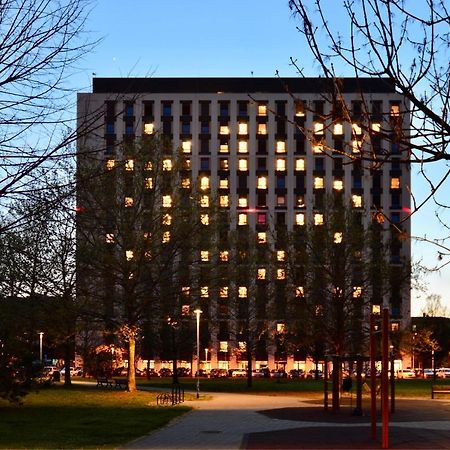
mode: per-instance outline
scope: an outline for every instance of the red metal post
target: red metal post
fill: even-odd
[[[382,449],[389,449],[389,312],[388,308],[384,308],[382,318],[382,383],[381,387],[382,405],[381,407],[382,411]]]
[[[371,376],[370,380],[371,392],[371,434],[372,440],[377,440],[377,419],[376,396],[376,367],[375,360],[376,356],[375,345],[375,317],[372,312],[370,315],[370,372]]]

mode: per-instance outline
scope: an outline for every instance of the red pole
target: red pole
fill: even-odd
[[[388,308],[383,308],[382,325],[382,383],[381,387],[382,405],[382,449],[389,449],[389,367],[388,369],[389,361],[389,312]]]
[[[371,434],[372,440],[377,440],[377,419],[376,396],[376,367],[375,360],[376,356],[375,351],[375,317],[372,312],[370,315],[370,372],[371,376],[370,380],[371,392]]]

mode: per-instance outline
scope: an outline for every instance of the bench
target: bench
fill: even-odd
[[[118,389],[128,389],[128,379],[116,379],[118,378],[114,379],[115,384],[115,388]]]
[[[450,394],[450,385],[432,385],[431,390],[431,398],[434,399],[435,394]]]
[[[112,388],[113,386],[113,380],[109,379],[106,377],[97,377],[97,387],[103,387]]]

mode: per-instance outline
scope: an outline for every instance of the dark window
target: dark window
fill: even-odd
[[[305,139],[303,138],[296,140],[296,154],[304,154],[305,152]]]
[[[266,194],[264,193],[258,193],[257,196],[257,205],[260,207],[265,207],[266,205]]]
[[[279,189],[284,189],[285,187],[285,175],[277,175],[277,181],[276,187]]]
[[[105,148],[105,152],[103,152],[107,155],[111,155],[114,154],[114,143],[112,142],[107,141],[106,144]]]
[[[239,174],[238,177],[238,188],[242,189],[246,189],[247,187],[247,175],[243,174]]]
[[[209,122],[201,122],[201,133],[204,134],[209,134],[210,128]]]
[[[398,212],[393,212],[395,213],[391,213],[391,221],[394,223],[399,223],[400,221],[400,213]]]
[[[201,158],[200,163],[200,169],[203,170],[209,170],[210,168],[210,159],[208,158]]]
[[[125,106],[125,116],[130,117],[132,117],[134,114],[134,107],[132,103],[127,103]]]
[[[341,158],[335,158],[333,159],[334,165],[334,170],[343,170],[343,159]]]
[[[372,115],[380,117],[382,114],[382,101],[378,101],[378,100],[376,101],[372,101]]]
[[[248,115],[248,106],[247,102],[240,101],[239,103],[238,101],[238,115],[240,116],[244,116],[244,117]]]
[[[190,123],[188,122],[183,122],[182,125],[182,134],[190,134]]]
[[[373,187],[376,188],[381,188],[382,184],[382,173],[378,172],[375,172],[373,176]]]
[[[114,134],[115,132],[115,127],[114,123],[109,122],[107,123],[106,124],[106,133],[109,134]]]
[[[209,102],[200,102],[200,112],[201,116],[205,116],[203,117],[209,116]]]
[[[201,139],[200,142],[200,153],[205,154],[209,154],[209,140],[207,139]]]
[[[355,176],[353,182],[353,186],[355,189],[359,189],[362,188],[362,180],[360,176]]]
[[[164,103],[163,104],[163,115],[164,117],[168,117],[172,115],[172,107],[171,103],[166,103],[168,102]]]
[[[400,194],[391,194],[392,206],[392,208],[399,209],[400,209],[401,206],[400,201]]]
[[[134,132],[134,128],[132,124],[126,124],[125,129],[125,134],[128,135],[132,135]]]
[[[228,117],[229,115],[229,103],[227,102],[220,102],[219,105],[220,116],[223,117]]]
[[[149,116],[153,116],[153,102],[144,102],[144,116],[149,117]]]
[[[352,101],[352,115],[356,117],[361,115],[362,113],[362,102],[360,101]]]
[[[296,177],[296,188],[299,189],[304,189],[305,187],[305,179],[304,174],[297,174]]]
[[[106,104],[106,116],[109,118],[113,118],[115,115],[115,110],[116,102],[112,101],[107,101]]]
[[[164,121],[163,122],[163,134],[166,135],[170,135],[172,132],[172,126],[171,121],[166,121],[168,120]]]
[[[185,116],[190,116],[191,112],[191,103],[189,102],[183,102],[182,105],[182,115]]]
[[[277,134],[285,134],[286,132],[286,121],[282,119],[277,119],[276,123],[277,127]]]
[[[266,154],[267,152],[267,141],[264,139],[259,139],[258,142],[258,149],[257,153],[260,154]]]
[[[374,194],[372,198],[372,202],[374,207],[378,209],[379,208],[381,207],[381,198],[380,194]]]
[[[284,101],[277,101],[276,104],[276,111],[277,115],[284,116],[286,115],[286,102]]]
[[[334,142],[334,150],[339,151],[337,152],[342,152],[343,150],[343,140],[341,139],[335,139]]]
[[[398,159],[392,159],[391,165],[391,169],[394,170],[400,170],[401,168],[400,164],[400,160]]]
[[[257,158],[257,169],[260,170],[266,170],[267,167],[266,162],[266,158]]]
[[[285,217],[285,213],[281,212],[277,212],[276,215],[276,224],[279,225],[285,225],[286,223]]]
[[[323,171],[324,169],[324,159],[322,158],[315,158],[315,170],[319,171]]]
[[[313,102],[314,106],[314,110],[315,114],[319,115],[323,115],[324,113],[324,101],[320,100]]]
[[[391,153],[394,154],[399,154],[400,152],[400,147],[399,143],[395,142],[391,142]]]

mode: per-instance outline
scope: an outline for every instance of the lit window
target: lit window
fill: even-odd
[[[126,258],[127,261],[131,261],[134,257],[134,253],[133,250],[126,250],[125,254]]]
[[[321,122],[314,122],[313,126],[314,132],[314,134],[319,135],[323,135],[324,133],[324,124]]]
[[[276,325],[276,329],[277,333],[285,333],[286,329],[286,327],[284,323],[277,323]]]
[[[238,160],[238,170],[241,171],[247,171],[248,169],[248,163],[247,159],[244,159],[242,158]]]
[[[202,190],[206,190],[210,188],[210,181],[209,177],[205,176],[204,176],[200,178],[200,189]]]
[[[335,232],[334,235],[334,243],[342,243],[343,237],[343,233],[341,232]]]
[[[201,261],[204,262],[208,262],[209,260],[209,251],[205,250],[202,250],[200,253]]]
[[[373,305],[372,306],[372,313],[378,315],[381,313],[381,305],[375,304]]]
[[[298,100],[299,101],[295,101],[295,116],[298,117],[304,117],[305,115],[305,107],[303,102]]]
[[[108,170],[112,170],[115,166],[115,160],[113,159],[110,159],[106,160],[106,169]]]
[[[276,275],[278,280],[284,280],[285,278],[285,269],[281,268],[278,268],[277,271],[277,275]]]
[[[314,189],[323,189],[324,187],[324,178],[322,177],[315,177],[314,180]]]
[[[257,188],[260,189],[267,189],[267,177],[263,176],[259,176],[257,180]]]
[[[219,297],[222,298],[228,298],[229,292],[229,288],[226,286],[219,288]]]
[[[394,332],[398,332],[400,328],[400,324],[397,322],[392,322],[391,325],[391,331]]]
[[[324,149],[324,146],[322,141],[314,141],[312,144],[312,149],[313,153],[323,153]]]
[[[181,290],[181,294],[185,297],[188,297],[190,294],[190,287],[188,286],[182,286]]]
[[[209,225],[209,215],[207,214],[200,214],[200,221],[202,225]]]
[[[323,214],[319,213],[315,213],[314,216],[314,224],[317,225],[323,225],[324,223],[324,218]]]
[[[171,171],[172,169],[172,160],[170,159],[164,159],[163,162],[163,170],[166,171]]]
[[[304,297],[304,287],[302,286],[297,286],[295,289],[295,296],[298,297]]]
[[[187,158],[183,160],[182,165],[183,170],[190,170],[191,168],[191,160]]]
[[[238,200],[238,207],[244,208],[248,207],[248,201],[247,197],[239,197]]]
[[[242,213],[238,214],[238,225],[247,225],[247,214],[245,213]]]
[[[163,195],[162,198],[162,206],[166,208],[172,207],[172,199],[170,195]]]
[[[266,135],[267,133],[267,124],[263,123],[259,123],[257,127],[257,134],[262,135]]]
[[[148,161],[145,163],[144,170],[148,171],[151,171],[153,169],[153,165],[151,161]]]
[[[343,190],[344,186],[343,180],[334,180],[333,183],[333,189],[339,191]]]
[[[128,171],[133,171],[134,169],[134,160],[130,159],[126,160],[125,161],[125,170]]]
[[[265,225],[267,222],[267,217],[266,213],[258,213],[257,218],[257,224],[261,225]]]
[[[219,129],[219,133],[222,135],[228,135],[230,133],[229,128],[229,126],[225,125],[221,125]]]
[[[353,195],[352,194],[352,199],[353,207],[359,208],[362,207],[362,196],[360,195],[355,195],[357,194]]]
[[[264,268],[258,268],[257,271],[257,278],[258,280],[262,280],[266,279],[266,269]]]
[[[375,132],[381,132],[381,124],[377,122],[373,122],[375,123],[372,123],[372,130]]]
[[[400,189],[400,178],[396,177],[392,178],[391,177],[390,188],[393,189]]]
[[[200,289],[200,294],[201,298],[208,298],[209,294],[209,290],[208,286],[202,286]]]
[[[229,147],[228,143],[221,143],[219,147],[219,153],[228,153],[229,151]]]
[[[182,144],[182,149],[183,153],[191,153],[192,147],[192,143],[189,139],[188,141],[183,141]]]
[[[169,214],[164,214],[163,217],[162,221],[163,225],[171,225],[172,221],[172,216]]]
[[[257,235],[257,240],[258,244],[265,244],[267,241],[267,236],[266,232],[258,232]]]
[[[182,178],[181,181],[181,187],[185,189],[186,189],[190,188],[191,184],[190,178]]]
[[[298,225],[302,226],[305,225],[305,214],[303,213],[296,213],[295,216],[295,224]]]
[[[228,262],[229,258],[229,251],[227,250],[223,250],[219,252],[219,260],[222,262]]]
[[[284,206],[286,203],[286,197],[283,195],[277,195],[277,206]]]
[[[278,250],[276,255],[277,257],[277,261],[285,261],[286,255],[285,250]]]
[[[228,342],[226,341],[220,341],[219,344],[219,351],[222,352],[228,352]]]
[[[246,123],[239,123],[238,126],[238,134],[241,135],[247,135],[248,133],[248,124]]]
[[[228,207],[229,205],[229,196],[227,195],[222,195],[219,197],[219,201],[220,207]]]
[[[266,116],[267,114],[267,105],[260,105],[262,104],[258,105],[258,116]]]
[[[209,207],[209,199],[208,195],[202,195],[200,199],[200,206],[203,207]]]
[[[238,341],[238,347],[240,351],[245,352],[247,347],[246,342],[244,341]]]
[[[276,161],[276,170],[279,171],[286,171],[286,160],[283,158],[278,158]]]
[[[360,140],[352,140],[352,152],[355,153],[360,153],[361,151],[362,145],[362,141]]]
[[[124,200],[124,205],[125,207],[129,207],[133,206],[134,202],[133,198],[131,197],[125,197]]]
[[[285,153],[286,151],[286,145],[285,141],[277,141],[276,144],[276,153]]]
[[[353,298],[357,298],[361,297],[362,293],[362,287],[360,286],[354,286],[353,289]]]
[[[295,161],[295,170],[298,171],[304,171],[305,169],[305,160],[302,158],[297,158]]]
[[[154,124],[152,123],[144,123],[144,134],[153,134],[154,132]]]
[[[219,188],[222,189],[228,189],[229,185],[229,180],[226,178],[221,178],[219,181]]]
[[[145,188],[148,189],[152,189],[153,187],[153,178],[149,177],[147,179],[146,177],[144,182],[145,184]]]
[[[352,130],[354,135],[361,135],[362,133],[362,129],[359,124],[355,123],[353,123],[352,126]]]
[[[111,244],[109,243],[114,243],[115,241],[115,237],[113,233],[106,233],[105,238],[105,242]]]
[[[182,316],[189,316],[190,314],[190,306],[188,305],[182,305],[182,309],[181,312]]]
[[[238,144],[238,153],[248,153],[248,142],[246,141],[239,141]]]
[[[333,126],[333,134],[336,135],[343,135],[344,132],[343,125],[342,123],[335,123]]]
[[[247,296],[247,287],[243,286],[239,286],[238,289],[238,297],[241,298],[246,298]]]
[[[304,196],[300,195],[298,195],[296,199],[296,201],[297,207],[301,208],[305,207],[304,198]]]
[[[400,114],[400,106],[398,105],[392,104],[390,107],[390,116],[393,117],[398,117]]]
[[[162,237],[162,243],[166,243],[170,242],[171,236],[170,231],[164,231]]]

